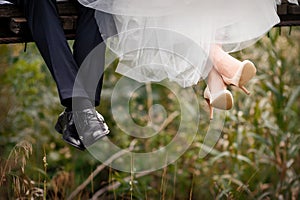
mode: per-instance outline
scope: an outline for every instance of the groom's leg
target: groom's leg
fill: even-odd
[[[33,39],[35,42],[51,73],[53,77],[56,82],[61,102],[64,106],[69,107],[70,103],[69,99],[71,99],[72,95],[72,91],[78,68],[66,39],[59,17],[56,6],[56,0],[18,0],[18,4],[24,9],[25,16],[28,22],[29,28],[32,34]],[[83,91],[81,96],[87,96]]]
[[[78,9],[79,13],[77,24],[76,36],[73,48],[74,50],[74,57],[77,64],[82,69],[78,70],[80,71],[80,78],[86,79],[82,81],[84,85],[85,89],[88,93],[95,106],[99,105],[100,101],[100,96],[102,85],[102,77],[104,65],[105,45],[101,43],[101,46],[98,46],[103,40],[100,33],[94,15],[96,10],[89,8],[85,7],[77,2],[76,5]],[[97,55],[96,57],[88,56],[89,54],[96,46]],[[85,58],[89,59],[89,65],[82,65]],[[84,74],[82,77],[81,75]]]

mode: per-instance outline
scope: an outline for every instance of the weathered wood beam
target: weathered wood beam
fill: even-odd
[[[11,4],[0,5],[0,44],[27,42],[32,41],[29,31],[27,27],[26,20],[23,15],[21,10],[17,7]],[[77,16],[78,14],[77,10],[72,2],[64,0],[57,3],[58,10],[67,39],[74,39],[75,37]],[[300,26],[300,6],[288,3],[287,0],[282,0],[282,4],[278,6],[277,12],[281,20],[277,27],[282,26]]]
[[[17,7],[11,4],[0,5],[0,44],[16,43],[27,42],[31,42],[32,40],[30,33],[27,26],[26,21],[21,10]],[[66,1],[58,1],[57,4],[58,11],[62,25],[66,35],[67,39],[74,39],[75,37],[76,25],[78,12],[73,3]]]
[[[23,17],[23,13],[22,10],[14,5],[10,4],[2,4],[4,5],[0,5],[0,18],[4,18],[19,17]],[[73,3],[66,1],[58,1],[57,4],[58,11],[59,15],[77,15],[78,13],[78,12]]]

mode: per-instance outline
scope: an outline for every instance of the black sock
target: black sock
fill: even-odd
[[[71,112],[72,111],[72,107],[66,107],[65,111],[67,112]]]
[[[67,112],[71,112],[72,110],[72,98],[70,98],[62,100],[62,105],[66,107],[65,111]]]
[[[94,107],[92,103],[88,98],[76,97],[74,98],[69,98],[64,100],[63,103],[63,104],[66,108],[66,112],[71,112],[72,110],[79,111],[86,109],[92,108]]]
[[[77,111],[81,111],[85,109],[89,109],[94,107],[92,103],[88,98],[84,98],[76,97],[77,98],[73,98],[73,110]]]

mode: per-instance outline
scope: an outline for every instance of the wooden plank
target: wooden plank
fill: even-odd
[[[19,8],[14,5],[10,4],[0,5],[0,44],[5,43],[12,43],[27,42],[32,41],[27,25],[22,12]],[[78,12],[74,3],[75,0],[60,0],[57,3],[58,10],[67,39],[75,39],[76,25]],[[282,0],[282,4],[277,6],[277,12],[282,22],[275,26],[300,26],[300,6],[288,3],[288,0]]]
[[[281,5],[277,5],[277,11],[278,15],[283,15],[287,14],[288,10],[288,4],[283,2]]]
[[[20,8],[12,4],[3,4],[5,5],[0,5],[0,18],[5,18],[18,17],[22,17],[24,16],[23,13]],[[66,1],[60,2],[62,1],[58,2],[57,1],[57,6],[59,15],[77,15],[78,13],[78,12],[74,4],[74,3]]]
[[[296,5],[289,5],[288,8],[288,14],[295,15],[300,15],[300,6]]]
[[[18,43],[33,42],[32,38],[30,36],[26,37],[22,36],[8,36],[4,37],[0,37],[0,44],[9,44]],[[74,39],[75,37],[75,33],[67,33],[65,34],[67,39],[70,40]]]
[[[279,15],[280,19],[281,20],[279,24],[276,25],[276,27],[283,26],[299,26],[300,24],[300,14],[298,15]]]
[[[73,30],[75,31],[76,30],[77,22],[77,18],[79,17],[75,16],[60,16],[60,19],[62,23],[63,28],[65,31],[68,30]]]
[[[28,31],[27,24],[26,25],[27,21],[25,18],[12,18],[10,21],[10,30],[17,35],[19,35],[21,33],[25,33],[25,31]]]
[[[16,43],[25,42],[31,42],[32,40],[30,33],[27,26],[26,20],[22,12],[19,8],[12,4],[4,4],[0,6],[0,44]],[[60,0],[57,2],[57,6],[60,17],[61,22],[66,35],[66,39],[74,39],[76,30],[77,20],[78,11],[75,6],[71,1],[74,0]]]
[[[20,9],[13,5],[9,4],[5,4],[0,6],[0,18],[18,17],[19,17],[23,15]]]
[[[18,35],[23,34],[29,31],[27,25],[27,21],[25,18],[19,17],[15,17],[10,19],[10,29],[14,34]],[[60,19],[62,23],[63,28],[65,31],[72,30],[76,31],[77,16],[60,16]]]
[[[66,2],[59,2],[57,3],[58,11],[59,15],[78,15],[78,11],[75,6],[73,2],[67,1],[68,2],[64,1]]]

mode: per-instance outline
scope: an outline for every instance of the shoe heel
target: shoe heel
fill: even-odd
[[[59,133],[62,134],[63,133],[61,124],[57,122],[55,126],[55,130]]]
[[[213,118],[213,108],[210,103],[210,93],[208,87],[206,87],[204,93],[204,98],[206,101],[209,109],[210,119],[211,121]]]
[[[243,86],[240,86],[240,87],[244,92],[245,94],[250,95],[250,91],[245,88],[247,87]]]
[[[231,92],[227,90],[223,90],[225,91],[222,91],[213,98],[214,99],[210,101],[212,107],[217,108],[223,110],[230,110],[232,108],[233,104],[233,98]]]
[[[205,99],[209,108],[210,118],[210,120],[213,120],[213,108],[210,103],[209,99]]]
[[[56,123],[55,128],[55,129],[58,133],[63,134],[63,125],[61,124],[62,120],[61,118],[64,117],[62,115],[60,116],[59,117]]]
[[[256,68],[254,64],[250,61],[248,60],[246,60],[242,62],[242,66],[238,72],[232,78],[228,78],[224,76],[222,76],[223,80],[224,80],[225,84],[229,85],[233,85],[241,89],[245,94],[249,95],[251,93],[246,88],[244,85],[248,82],[255,76],[256,72]]]

